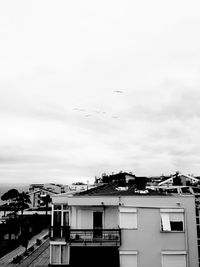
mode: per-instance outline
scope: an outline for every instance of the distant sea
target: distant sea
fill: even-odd
[[[4,204],[3,203],[2,199],[1,201],[1,196],[6,192],[11,189],[16,189],[20,192],[24,191],[27,192],[29,187],[29,185],[25,184],[10,184],[0,183],[0,205]]]

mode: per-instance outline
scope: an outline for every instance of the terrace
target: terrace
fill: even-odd
[[[74,246],[86,245],[96,245],[115,246],[120,246],[121,237],[120,233],[120,229],[71,229],[68,227],[51,227],[50,230],[50,240],[60,240],[64,239],[67,242]]]

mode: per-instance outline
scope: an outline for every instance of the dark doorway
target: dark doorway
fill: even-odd
[[[102,234],[103,222],[103,213],[98,211],[97,212],[93,212],[93,230],[94,230],[93,234],[94,232],[93,237],[96,238],[102,238]]]
[[[119,267],[119,252],[117,247],[71,247],[70,250],[70,267],[86,267],[84,266],[91,267]]]
[[[54,226],[53,229],[53,237],[61,237],[61,211],[54,211],[53,216],[54,225],[53,223]]]

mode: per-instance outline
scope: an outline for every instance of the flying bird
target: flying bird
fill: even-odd
[[[118,119],[120,117],[116,116],[112,116],[113,119]]]
[[[115,90],[112,92],[117,93],[123,93],[123,91],[121,90]]]
[[[82,112],[86,110],[82,108],[74,108],[74,110]]]

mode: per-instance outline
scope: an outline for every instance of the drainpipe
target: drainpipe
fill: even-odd
[[[187,224],[188,226],[187,221],[187,216],[184,208],[184,223],[185,237],[185,244],[186,254],[187,252],[186,257],[186,266],[189,267],[189,257],[188,242],[188,231]]]
[[[118,211],[118,221],[119,235],[120,241],[120,245],[118,249],[120,252],[121,242],[121,231],[119,223],[119,214],[120,216],[119,212],[120,213],[119,209],[122,204],[121,201],[121,196],[119,196],[119,200]],[[120,257],[120,256],[119,255],[119,257]]]

